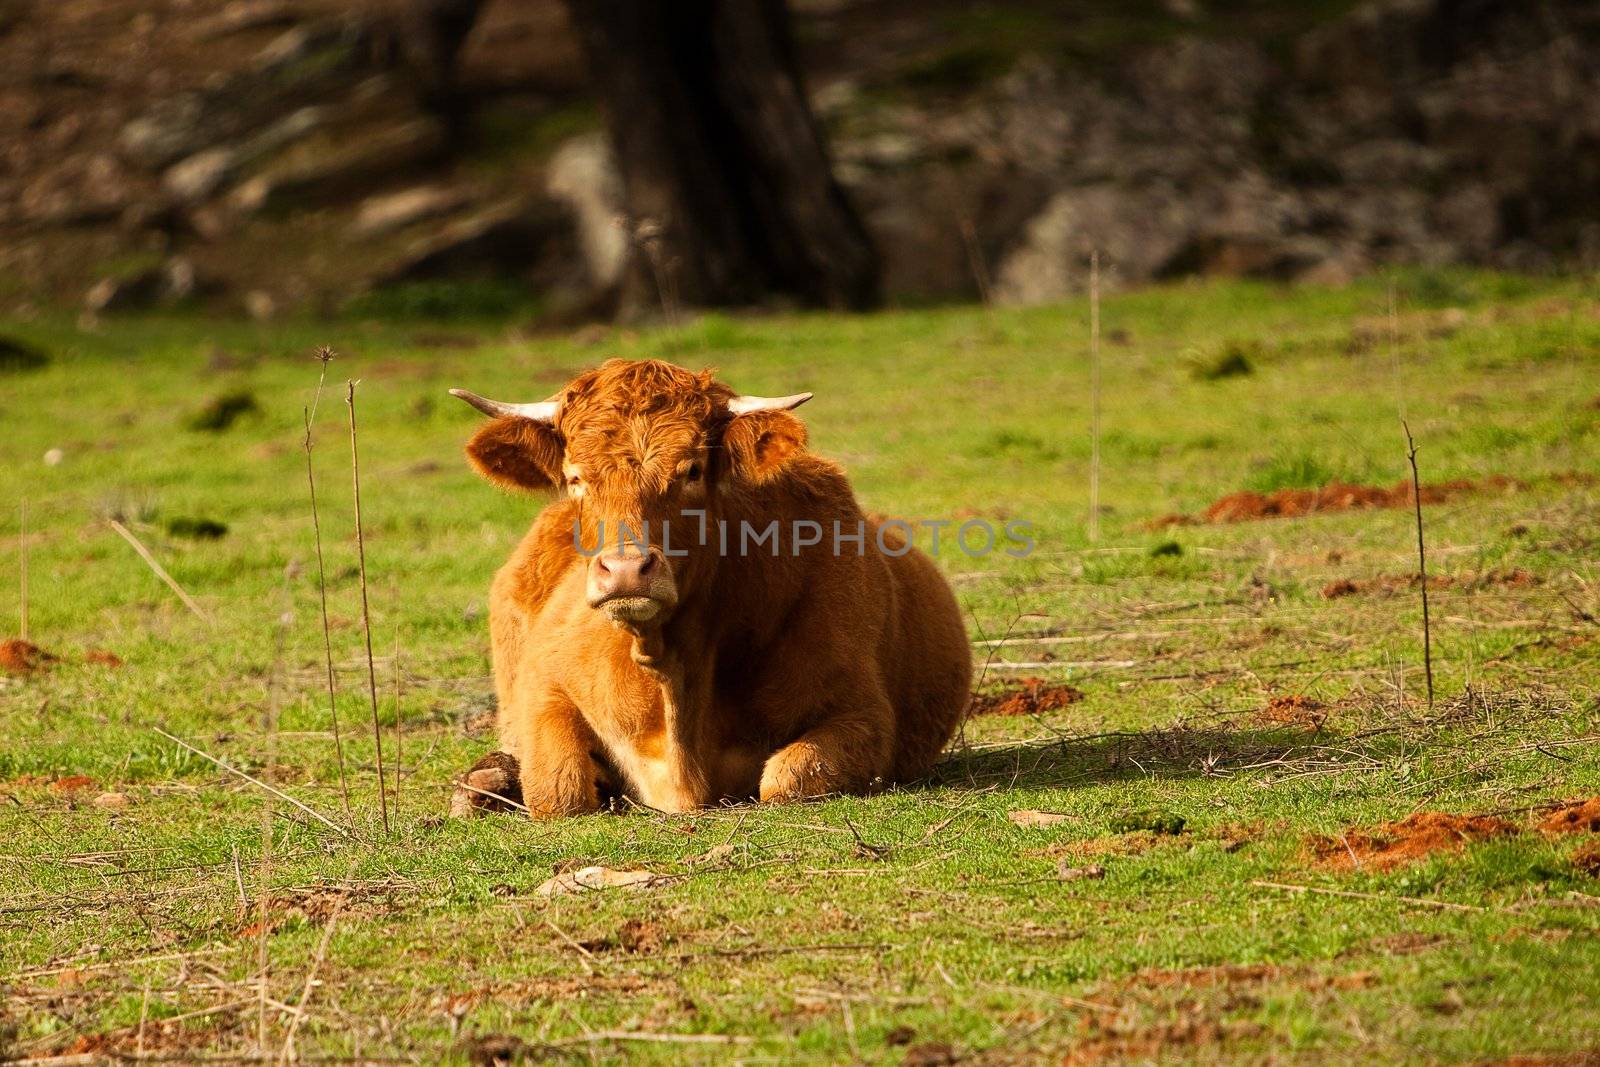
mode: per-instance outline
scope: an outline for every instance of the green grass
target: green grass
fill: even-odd
[[[270,1000],[295,1005],[336,902],[347,894],[296,1043],[303,1054],[466,1062],[472,1041],[496,1033],[606,1060],[900,1063],[906,1037],[1001,1063],[1096,1056],[1232,1061],[1449,1063],[1588,1049],[1600,1031],[1600,886],[1572,860],[1584,840],[1522,833],[1388,871],[1318,863],[1308,840],[1429,810],[1495,814],[1529,828],[1541,803],[1600,794],[1599,626],[1600,294],[1591,281],[1448,273],[1401,275],[1397,346],[1390,352],[1385,284],[1298,290],[1243,283],[1174,286],[1107,298],[1103,322],[1129,339],[1104,350],[1102,539],[1086,541],[1089,411],[1086,307],[700,319],[676,329],[528,340],[507,318],[251,323],[189,317],[114,318],[87,334],[63,318],[0,325],[51,360],[0,380],[0,549],[15,576],[19,500],[28,501],[31,638],[62,661],[29,678],[0,676],[0,1047],[30,1057],[111,1040],[131,1052],[142,1011],[148,1050],[239,1052],[255,1043],[258,888],[271,885]],[[486,587],[540,502],[502,495],[472,477],[460,453],[479,416],[443,394],[452,385],[511,399],[546,396],[577,369],[614,354],[717,366],[738,389],[775,395],[809,389],[812,446],[846,463],[867,506],[895,515],[1031,521],[1038,549],[1030,558],[943,556],[977,641],[985,688],[1032,674],[1073,684],[1085,699],[1041,716],[973,719],[933,780],[871,798],[671,816],[635,811],[550,823],[441,820],[451,777],[489,747]],[[1389,485],[1406,475],[1400,407],[1417,437],[1424,480],[1513,479],[1426,510],[1431,571],[1457,580],[1432,595],[1437,706],[1423,701],[1419,605],[1410,591],[1322,599],[1327,582],[1411,574],[1416,546],[1409,512],[1384,511],[1152,532],[1147,521],[1233,492],[1350,476]],[[340,352],[315,414],[317,473],[355,842],[276,802],[270,866],[260,866],[265,793],[157,736],[161,727],[342,822],[326,695],[301,433],[316,394],[319,342]],[[388,838],[378,824],[349,484],[344,378],[357,378],[368,569],[385,760],[405,771]],[[544,899],[533,891],[568,861],[651,869],[676,879],[654,889]],[[1210,382],[1191,377],[1186,353],[1250,344],[1254,373]],[[118,515],[215,621],[194,618],[106,523]],[[246,391],[262,410],[216,434],[186,427],[210,398]],[[1181,836],[1116,835],[1117,820],[1146,809],[1184,816]],[[1262,714],[1270,697],[1295,693],[1323,705],[1317,731]],[[736,1045],[588,1039],[603,1031],[726,1036]],[[169,534],[174,516],[226,524],[211,541]],[[1018,808],[1067,814],[1044,829],[1013,825]],[[1104,879],[1059,880],[1056,868],[1094,862]],[[266,1019],[275,1051],[291,1015],[273,1006]],[[78,794],[49,788],[70,774],[96,781]],[[121,669],[84,662],[94,649],[116,652]],[[15,619],[15,577],[0,606]]]

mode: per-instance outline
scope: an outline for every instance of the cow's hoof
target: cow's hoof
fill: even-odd
[[[450,803],[449,813],[451,817],[468,817],[494,812],[510,812],[523,810],[519,763],[516,757],[504,752],[493,752],[481,758],[463,775],[458,779]]]

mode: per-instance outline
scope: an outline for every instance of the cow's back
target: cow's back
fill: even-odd
[[[903,556],[883,556],[891,579],[892,597],[891,622],[880,654],[891,698],[897,712],[894,778],[901,781],[918,777],[928,772],[960,725],[970,699],[971,653],[960,609],[946,578],[928,556],[912,546]],[[890,532],[885,538],[891,545],[896,536]]]

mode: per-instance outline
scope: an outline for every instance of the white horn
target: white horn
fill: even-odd
[[[546,423],[554,423],[558,410],[558,401],[552,401],[518,404],[509,404],[491,400],[463,389],[449,389],[450,394],[459,398],[484,414],[497,417],[519,417]]]
[[[760,411],[784,411],[794,409],[812,398],[814,394],[810,392],[805,392],[782,397],[771,398],[756,396],[737,396],[728,402],[728,409],[734,416]]]

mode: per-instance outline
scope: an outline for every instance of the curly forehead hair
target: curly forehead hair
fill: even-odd
[[[669,413],[704,426],[724,411],[734,391],[715,380],[715,370],[707,369],[697,373],[657,360],[633,361],[612,359],[576,378],[562,395],[559,422],[563,431],[598,418],[628,418]]]

